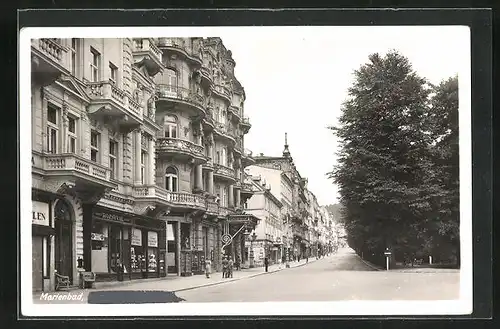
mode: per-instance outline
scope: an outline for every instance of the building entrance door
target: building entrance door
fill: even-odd
[[[73,248],[72,243],[73,224],[71,219],[70,208],[64,201],[59,200],[56,204],[55,209],[55,229],[56,233],[55,238],[55,268],[58,274],[62,275],[69,276],[71,284],[73,281],[73,257],[72,252]]]
[[[32,261],[33,281],[33,286],[32,291],[41,291],[43,288],[43,258],[42,254],[43,250],[43,238],[40,236],[33,236],[32,241],[32,257],[33,257]]]

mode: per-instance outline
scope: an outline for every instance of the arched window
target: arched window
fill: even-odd
[[[164,136],[166,137],[173,138],[177,138],[178,134],[177,133],[178,126],[177,125],[177,118],[174,116],[170,115],[166,115],[164,119]]]
[[[174,167],[170,166],[166,169],[165,180],[165,186],[166,190],[173,192],[177,192],[178,190],[178,176],[177,171]]]

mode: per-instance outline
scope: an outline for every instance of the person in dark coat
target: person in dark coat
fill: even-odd
[[[227,256],[223,256],[222,265],[222,278],[227,278],[228,265],[228,261],[226,257]]]
[[[268,268],[269,262],[268,257],[265,257],[264,262],[265,268],[265,272],[268,272]]]

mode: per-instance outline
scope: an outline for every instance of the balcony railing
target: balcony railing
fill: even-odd
[[[158,47],[167,47],[176,48],[184,52],[189,56],[194,58],[201,62],[202,61],[201,54],[201,50],[200,46],[193,45],[193,40],[190,38],[158,38]]]
[[[87,82],[87,92],[89,96],[92,100],[111,100],[115,102],[122,107],[130,110],[130,112],[140,117],[141,115],[141,105],[135,101],[130,99],[126,96],[124,91],[120,89],[113,83],[109,81],[103,81],[99,82]]]
[[[181,206],[201,208],[206,208],[206,201],[203,196],[190,193],[182,192],[174,192],[168,191],[160,187],[156,186],[143,186],[139,187],[134,187],[133,192],[134,197],[138,199],[155,197],[165,202],[171,203],[176,206]]]
[[[214,174],[235,178],[235,170],[232,168],[224,166],[220,164],[214,164]]]
[[[219,206],[217,202],[213,201],[207,200],[207,211],[211,213],[219,213]]]
[[[185,88],[173,85],[163,84],[157,84],[157,93],[160,98],[174,99],[184,101],[195,105],[199,107],[204,108],[205,102],[204,97],[187,88]]]
[[[51,38],[41,38],[43,39],[33,40],[32,44],[43,53],[61,64],[63,57],[63,53],[67,50],[61,43],[61,39]]]
[[[111,176],[111,172],[110,168],[108,168],[84,158],[73,154],[48,154],[50,155],[45,155],[44,168],[42,168],[48,172],[54,172],[60,171],[73,170],[76,172],[82,173],[91,177],[103,180],[109,181]]]
[[[134,39],[134,46],[133,51],[136,52],[143,52],[148,53],[153,57],[159,62],[161,63],[162,61],[162,51],[154,44],[154,40],[150,38],[136,38],[138,39]]]
[[[249,192],[253,191],[252,184],[243,182],[241,186],[242,186],[242,191],[249,191]]]
[[[226,86],[220,85],[214,85],[213,87],[213,91],[217,92],[216,93],[225,97],[229,100],[231,100],[231,96],[229,90]]]
[[[180,139],[176,138],[163,137],[157,138],[156,145],[156,150],[160,152],[170,151],[171,152],[185,152],[195,156],[201,157],[205,156],[204,152],[204,148],[202,145],[198,145],[188,140]]]

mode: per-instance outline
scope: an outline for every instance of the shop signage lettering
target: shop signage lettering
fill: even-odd
[[[158,247],[158,236],[157,232],[149,231],[148,234],[148,247]]]
[[[91,240],[96,241],[104,241],[104,235],[101,233],[91,233]]]
[[[135,228],[131,230],[131,245],[134,246],[142,246],[142,233],[140,229],[137,229]]]
[[[50,225],[49,220],[49,204],[37,201],[32,201],[32,224],[45,226],[49,226]]]
[[[94,216],[100,219],[118,222],[129,222],[129,220],[127,220],[122,216],[114,214],[98,212],[96,212],[95,211]]]

